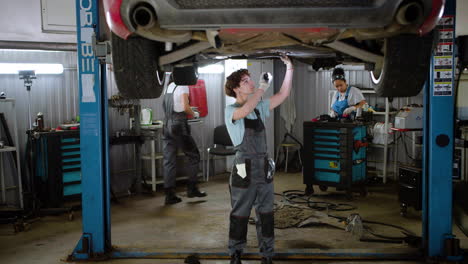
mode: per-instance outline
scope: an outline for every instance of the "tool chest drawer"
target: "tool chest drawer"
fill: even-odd
[[[308,192],[313,191],[313,185],[319,185],[322,190],[330,186],[350,192],[352,188],[358,186],[361,192],[365,189],[364,184],[367,174],[366,156],[367,158],[367,130],[365,126],[357,124],[349,123],[304,122],[303,127],[304,148],[302,153],[304,162],[303,179],[307,187]]]

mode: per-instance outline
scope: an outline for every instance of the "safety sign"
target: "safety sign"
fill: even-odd
[[[454,16],[444,16],[439,20],[437,28],[439,33],[439,38],[433,60],[433,91],[433,96],[453,96],[453,73],[454,63],[453,54],[454,32]]]

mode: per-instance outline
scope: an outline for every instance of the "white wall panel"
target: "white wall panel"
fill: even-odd
[[[1,0],[0,17],[0,25],[2,25],[0,29],[0,40],[9,41],[47,42],[70,43],[76,43],[76,34],[64,34],[42,33],[41,13],[41,1],[37,0],[17,0],[13,1],[9,0]],[[74,16],[74,10],[63,10],[64,14],[68,12]],[[71,0],[63,0],[67,2]]]
[[[456,36],[468,35],[468,1],[464,0],[457,0],[456,3]]]

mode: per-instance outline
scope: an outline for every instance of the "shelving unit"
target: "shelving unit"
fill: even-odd
[[[143,160],[149,160],[151,164],[151,182],[152,192],[156,192],[156,185],[159,183],[163,183],[163,179],[157,181],[156,162],[161,164],[163,159],[163,153],[157,150],[162,150],[162,147],[160,144],[162,139],[162,123],[161,125],[143,126],[141,128],[141,132],[145,139],[145,141],[149,141],[150,145],[150,152],[141,155],[140,158]],[[201,157],[202,169],[202,174],[203,178],[205,174],[204,153],[204,149],[206,149],[203,133],[201,133],[201,146],[198,146]],[[199,125],[199,129],[203,131],[204,126],[203,124],[203,120],[200,119],[196,120],[189,120],[189,125],[192,126]],[[176,156],[184,156],[184,152],[179,151]],[[177,177],[177,179],[185,179],[188,177]],[[156,147],[156,141],[159,144]],[[194,136],[194,133],[191,134]]]
[[[388,163],[388,152],[390,148],[394,147],[394,145],[388,143],[389,136],[386,132],[384,140],[384,144],[370,144],[369,147],[374,148],[383,148],[384,153],[383,164],[382,175],[378,175],[383,178],[383,183],[387,183]],[[395,111],[390,112],[390,106],[388,98],[386,96],[385,101],[385,111],[383,112],[374,112],[373,115],[382,116],[384,116],[385,120],[384,121],[384,131],[389,131],[390,116],[395,115],[398,113]],[[361,90],[363,94],[375,94],[375,90]],[[394,160],[396,160],[396,151],[394,151]],[[396,169],[394,169],[394,175],[396,175]],[[393,167],[396,168],[396,166]]]
[[[0,103],[11,103],[11,111],[13,114],[13,132],[14,142],[15,146],[5,146],[2,148],[0,148],[0,174],[1,180],[0,178],[2,197],[2,203],[6,203],[6,195],[7,189],[16,188],[18,189],[18,193],[20,205],[20,209],[24,207],[22,191],[21,169],[19,151],[16,147],[19,145],[18,136],[17,121],[15,107],[15,99],[11,98],[4,99],[0,99]],[[5,181],[4,168],[3,160],[4,154],[8,153],[10,152],[15,152],[17,176],[18,180],[18,186],[11,187],[7,188]]]
[[[385,144],[369,144],[369,147],[374,148],[383,148],[384,156],[382,174],[378,176],[383,177],[383,182],[386,183],[387,181],[388,168],[387,170],[388,162],[388,153],[389,149],[394,147],[394,145],[388,143],[388,135],[387,133],[384,140]],[[373,112],[373,115],[378,116],[384,116],[385,120],[384,119],[385,128],[384,126],[385,132],[389,130],[390,117],[397,114],[397,111],[390,111],[390,106],[388,98],[385,98],[385,111],[381,112],[377,111],[378,112]],[[363,94],[375,94],[375,91],[372,89],[360,89]],[[329,100],[328,105],[332,104],[331,103],[331,99],[335,91],[330,89],[328,99]],[[394,150],[394,160],[396,160],[396,153]],[[396,175],[396,169],[394,169],[394,175]]]

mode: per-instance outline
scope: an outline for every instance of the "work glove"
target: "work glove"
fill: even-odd
[[[193,117],[194,119],[198,119],[200,117],[200,113],[197,111],[192,111],[194,112]]]
[[[351,106],[351,107],[346,108],[343,113],[343,115],[348,115],[352,113],[354,111],[356,111],[356,107],[355,106]]]
[[[329,116],[332,118],[336,118],[337,117],[337,113],[336,112],[332,110],[331,112],[330,110]]]
[[[262,72],[261,76],[260,74],[259,89],[261,89],[265,92],[266,92],[268,88],[269,88],[273,78],[272,74],[267,72]]]
[[[293,66],[291,61],[289,57],[285,54],[280,54],[280,58],[286,66],[287,70],[293,69]]]

